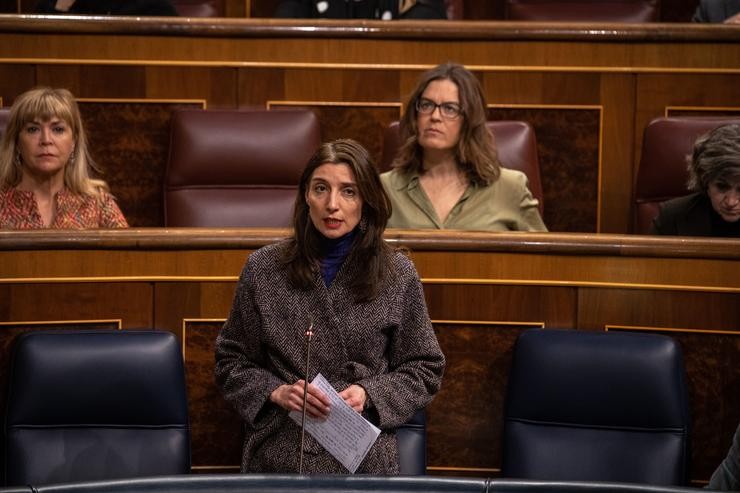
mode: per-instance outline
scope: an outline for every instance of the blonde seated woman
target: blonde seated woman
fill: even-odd
[[[0,229],[35,229],[48,228],[67,229],[128,227],[127,222],[104,181],[92,178],[91,173],[97,169],[89,153],[78,106],[72,94],[67,89],[54,89],[41,87],[25,92],[16,99],[11,109],[9,120],[0,148]]]
[[[526,175],[518,171],[504,168],[499,161],[493,137],[486,126],[486,103],[480,84],[473,74],[461,65],[449,63],[438,66],[424,74],[408,101],[400,126],[402,146],[393,164],[394,169],[381,175],[382,183],[391,200],[393,212],[388,224],[389,228],[424,229],[451,229],[489,231],[547,231],[538,210],[538,202],[530,192]]]

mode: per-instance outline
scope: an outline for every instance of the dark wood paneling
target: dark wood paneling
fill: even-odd
[[[202,104],[196,102],[191,104],[162,102],[98,102],[80,101],[80,107],[92,154],[103,170],[103,177],[109,185],[130,225],[135,227],[150,226],[160,226],[164,225],[163,206],[163,183],[169,148],[170,118],[173,111],[184,108],[202,108]]]
[[[183,336],[190,423],[191,427],[192,453],[192,466],[198,470],[221,470],[235,472],[241,463],[242,435],[241,418],[224,400],[214,381],[213,375],[215,363],[214,353],[216,338],[224,322],[194,321],[185,322]]]
[[[237,77],[238,69],[234,68],[212,67],[172,67],[150,66],[145,69],[146,83],[146,97],[155,100],[171,100],[175,99],[188,100],[202,100],[208,109],[233,109],[238,107],[237,94]]]
[[[287,70],[282,68],[250,68],[246,69],[239,69],[238,74],[238,101],[239,107],[254,107],[265,108],[268,101],[278,101],[284,99],[285,89],[285,81]]]
[[[369,152],[377,164],[381,160],[383,135],[386,128],[390,123],[399,119],[400,106],[364,106],[361,102],[349,105],[338,104],[317,106],[309,104],[299,106],[310,108],[317,116],[319,120],[322,141],[330,141],[341,138],[351,138],[361,143]],[[287,105],[274,105],[270,108],[284,107]]]
[[[435,323],[435,331],[446,358],[446,366],[443,387],[428,408],[428,467],[431,473],[446,473],[465,468],[467,475],[495,476],[500,471],[503,424],[503,406],[513,347],[517,337],[527,326],[498,325],[494,323],[482,325]]]
[[[578,329],[602,329],[606,325],[618,325],[694,329],[733,330],[740,328],[740,293],[704,292],[643,289],[624,289],[582,288],[579,291],[578,308]],[[696,307],[706,307],[701,310]]]
[[[526,324],[543,324],[550,328],[567,328],[575,326],[575,308],[577,292],[573,287],[554,287],[513,285],[459,284],[450,282],[442,284],[433,283],[425,283],[424,287],[426,300],[430,316],[434,320],[489,321],[501,322],[505,321]]]
[[[155,312],[154,317],[156,327],[170,330],[181,338],[184,319],[222,319],[227,316],[231,307],[236,283],[232,281],[216,282],[163,282],[155,284],[154,293]],[[235,270],[234,277],[238,276],[239,272]]]
[[[0,96],[2,96],[2,102],[4,107],[10,107],[17,96],[36,85],[36,67],[32,65],[4,64],[0,64]]]
[[[545,204],[544,221],[550,231],[563,232],[597,232],[599,168],[599,155],[600,111],[596,109],[559,109],[491,108],[488,119],[499,120],[519,120],[528,121],[535,129]]]
[[[149,283],[123,282],[114,282],[104,283],[71,281],[62,283],[24,283],[0,284],[0,321],[21,322],[49,322],[77,320],[123,320],[123,328],[134,328],[151,327],[153,307],[152,287]]]

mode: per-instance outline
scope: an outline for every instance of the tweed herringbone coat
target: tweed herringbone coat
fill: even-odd
[[[269,401],[270,393],[281,384],[291,384],[303,377],[305,366],[305,331],[312,320],[314,333],[311,345],[309,381],[321,372],[338,392],[352,384],[360,384],[366,391],[371,405],[364,415],[383,431],[358,469],[358,473],[389,474],[398,473],[398,452],[394,429],[409,420],[415,411],[427,405],[440,387],[445,361],[429,319],[419,278],[411,261],[401,253],[392,254],[391,264],[394,274],[372,302],[355,302],[348,286],[361,261],[348,256],[328,289],[317,271],[310,291],[292,287],[280,258],[285,242],[261,248],[250,256],[238,283],[231,312],[217,339],[215,377],[223,395],[239,412],[246,426],[241,468],[243,472],[297,472],[300,443],[300,428],[288,416],[286,411]],[[348,473],[346,469],[306,433],[304,473]]]

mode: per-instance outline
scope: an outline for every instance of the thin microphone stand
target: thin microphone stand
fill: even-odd
[[[302,409],[301,432],[301,442],[299,460],[299,474],[302,474],[303,470],[304,447],[305,435],[305,422],[306,416],[307,394],[310,354],[310,344],[313,333],[313,323],[311,319],[308,328],[305,333],[306,341],[306,361],[304,377],[304,381],[303,404]]]

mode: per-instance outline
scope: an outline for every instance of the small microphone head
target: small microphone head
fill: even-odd
[[[313,323],[312,318],[309,318],[309,325],[307,329],[306,328],[305,336],[309,338],[313,336]]]

